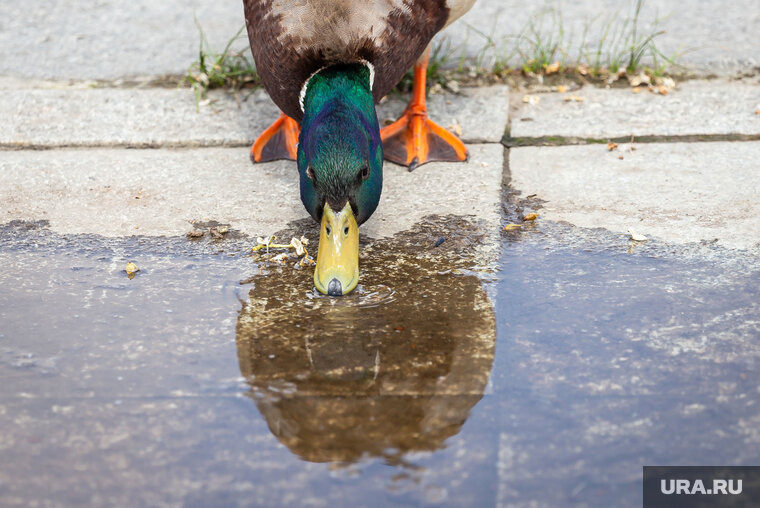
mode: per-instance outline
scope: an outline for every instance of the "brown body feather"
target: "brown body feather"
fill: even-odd
[[[374,65],[375,75],[373,93],[376,102],[390,91],[424,51],[436,33],[471,7],[475,0],[244,0],[245,15],[251,48],[261,80],[273,100],[286,114],[299,121],[303,118],[298,97],[306,80],[320,68],[336,63],[366,61]]]

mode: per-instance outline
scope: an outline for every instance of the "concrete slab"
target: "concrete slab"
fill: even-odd
[[[5,48],[0,67],[0,75],[24,77],[92,79],[116,79],[125,77],[184,73],[193,61],[197,59],[200,36],[193,18],[198,19],[212,47],[220,51],[225,44],[244,24],[243,2],[217,2],[202,0],[155,2],[140,0],[131,3],[95,2],[76,0],[65,4],[30,5],[21,1],[13,0],[0,4],[0,17],[3,21],[0,33],[0,45]],[[246,41],[242,38],[239,47],[245,47]]]
[[[567,222],[581,227],[594,228],[600,227],[624,234],[631,227],[641,234],[671,242],[680,243],[718,240],[719,244],[729,247],[747,249],[760,247],[760,205],[757,198],[760,193],[760,142],[714,142],[710,143],[638,144],[633,152],[627,144],[610,153],[604,145],[517,148],[510,150],[509,161],[513,188],[521,192],[523,197],[535,194],[536,199],[545,201],[540,211],[542,219]]]
[[[0,46],[5,50],[0,65],[0,75],[34,78],[116,79],[126,77],[184,73],[197,56],[199,33],[193,18],[198,18],[213,48],[220,50],[243,24],[242,2],[214,2],[210,0],[167,0],[159,3],[142,0],[128,3],[75,0],[61,4],[32,5],[22,0],[5,0],[0,6]],[[714,72],[734,72],[758,66],[756,27],[759,21],[755,0],[740,0],[718,7],[708,2],[689,0],[679,3],[677,9],[668,0],[648,0],[642,12],[641,27],[647,27],[657,17],[664,20],[660,25],[666,32],[658,37],[658,46],[667,56],[688,50],[678,61]],[[514,37],[526,28],[531,17],[543,9],[555,7],[562,12],[565,36],[577,34],[573,44],[577,44],[584,27],[594,20],[586,38],[592,47],[605,27],[605,19],[615,15],[621,17],[627,14],[626,6],[612,0],[599,1],[585,0],[569,4],[554,0],[529,7],[519,0],[479,0],[470,12],[444,32],[454,47],[471,56],[481,54],[487,40],[476,31],[490,35],[502,56],[514,53]],[[247,48],[247,41],[242,38],[235,48]],[[486,64],[492,55],[486,52]]]
[[[295,162],[283,161],[254,166],[250,163],[247,148],[207,148],[174,150],[138,150],[110,149],[5,152],[0,160],[0,224],[16,219],[34,220],[47,219],[54,231],[62,233],[92,233],[111,237],[137,235],[159,236],[183,235],[192,228],[190,221],[217,220],[250,235],[270,234],[285,227],[291,221],[308,217],[300,201]],[[371,237],[383,237],[408,229],[428,214],[474,215],[498,228],[503,149],[500,144],[470,145],[470,163],[430,163],[410,173],[404,168],[385,163],[383,195],[378,210],[361,230]]]
[[[0,99],[0,118],[8,119],[0,124],[0,146],[14,147],[113,146],[148,147],[187,146],[250,146],[256,136],[276,118],[279,111],[263,90],[241,92],[236,95],[221,91],[209,94],[210,103],[197,109],[194,94],[190,89],[87,89],[65,88],[61,89],[6,89]],[[463,89],[460,95],[440,94],[429,97],[429,112],[440,124],[453,129],[458,125],[465,142],[498,142],[505,131],[508,119],[508,89],[505,85],[492,87]],[[406,98],[394,95],[378,107],[379,120],[396,119],[405,107]]]
[[[668,136],[737,134],[744,135],[760,135],[760,115],[755,114],[760,102],[760,83],[755,79],[750,81],[698,80],[682,82],[669,94],[665,96],[650,93],[645,90],[637,94],[630,88],[606,89],[587,87],[572,93],[586,100],[582,102],[565,102],[564,98],[572,94],[550,93],[540,95],[540,102],[536,105],[524,104],[516,113],[511,125],[510,134],[512,138],[536,138],[553,136],[571,138],[591,138],[606,139],[632,136]]]

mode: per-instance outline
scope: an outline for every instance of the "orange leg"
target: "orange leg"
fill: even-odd
[[[300,126],[296,121],[283,113],[281,113],[279,118],[257,138],[251,148],[251,158],[253,162],[266,162],[281,159],[290,159],[295,160],[297,156],[297,149]]]
[[[467,149],[460,139],[441,126],[433,122],[428,118],[426,105],[426,74],[429,57],[429,47],[423,56],[414,67],[414,81],[412,97],[405,111],[399,119],[381,130],[385,159],[398,164],[408,166],[410,171],[427,162],[434,161],[465,161],[468,157]]]

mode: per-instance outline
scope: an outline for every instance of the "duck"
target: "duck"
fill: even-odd
[[[318,250],[313,280],[317,291],[330,296],[342,296],[355,289],[359,281],[359,226],[368,220],[377,208],[382,190],[384,160],[405,166],[411,171],[430,161],[468,161],[468,151],[460,139],[428,117],[426,102],[426,76],[433,36],[471,9],[475,0],[243,0],[246,25],[252,54],[261,83],[280,111],[279,117],[255,139],[249,155],[254,163],[285,159],[295,160],[298,166],[300,197],[305,209],[320,226]],[[414,69],[413,88],[409,103],[399,119],[380,129],[375,107],[398,83],[410,68]]]

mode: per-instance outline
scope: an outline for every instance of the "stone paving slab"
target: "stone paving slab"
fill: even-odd
[[[753,79],[748,81],[696,80],[679,83],[672,92],[665,96],[654,94],[644,90],[636,95],[631,88],[608,89],[585,87],[575,92],[539,94],[540,101],[537,105],[525,104],[514,114],[510,132],[511,138],[528,138],[555,137],[607,139],[632,136],[672,136],[737,134],[760,136],[760,115],[754,113],[760,108],[760,81]],[[566,102],[565,98],[571,95],[582,97],[583,102]]]
[[[253,166],[249,160],[247,148],[197,148],[177,150],[79,149],[4,152],[0,162],[0,224],[16,219],[50,221],[51,230],[61,233],[89,233],[112,237],[137,235],[160,236],[183,235],[192,228],[190,220],[215,220],[251,235],[270,234],[285,227],[291,221],[308,217],[299,197],[297,169],[293,161],[281,161]],[[412,172],[389,163],[385,163],[383,195],[377,211],[361,230],[371,237],[384,237],[408,229],[429,214],[475,215],[497,228],[504,148],[499,144],[469,145],[471,157],[469,163],[429,163]]]
[[[621,145],[619,150],[609,151],[602,145],[515,148],[510,150],[509,161],[513,188],[521,192],[522,197],[533,195],[544,202],[539,214],[543,220],[566,221],[577,226],[591,228],[601,227],[624,234],[631,227],[638,233],[670,242],[681,243],[717,240],[720,245],[734,248],[757,249],[760,243],[760,142],[714,142],[708,143],[636,144],[634,152],[629,145]]]
[[[209,93],[209,103],[197,109],[193,92],[189,89],[97,89],[6,89],[0,99],[0,118],[7,119],[0,124],[0,146],[13,147],[112,146],[147,147],[186,146],[249,146],[258,134],[276,118],[280,112],[263,90],[242,91],[236,95],[224,92]],[[483,88],[466,88],[458,95],[447,93],[430,96],[428,105],[431,116],[445,127],[454,128],[459,125],[464,142],[498,142],[505,131],[508,119],[508,86],[494,86]],[[395,119],[403,111],[407,98],[394,95],[378,107],[378,117],[381,124]]]
[[[31,3],[21,0],[5,0],[0,5],[0,46],[4,50],[0,65],[0,75],[31,78],[84,79],[114,79],[144,75],[182,74],[197,57],[199,34],[193,18],[198,19],[214,49],[221,50],[225,44],[244,24],[242,1],[216,2],[205,0],[152,2],[145,0],[130,2],[93,2],[85,0],[73,0],[63,3]],[[734,72],[758,66],[756,27],[759,21],[755,0],[739,0],[717,6],[698,0],[685,0],[676,5],[667,0],[648,0],[643,9],[641,26],[645,30],[656,17],[664,19],[660,27],[665,31],[657,39],[659,48],[667,55],[684,53],[679,62],[713,72]],[[502,55],[514,54],[514,37],[528,26],[531,16],[545,8],[557,8],[562,12],[565,35],[575,34],[576,45],[585,25],[596,18],[593,28],[599,33],[604,29],[604,20],[612,16],[624,17],[633,2],[583,0],[570,4],[555,0],[528,6],[520,0],[479,0],[470,12],[444,32],[455,48],[471,56],[478,55],[486,45],[486,39],[476,31],[492,36]],[[234,47],[247,49],[247,40],[243,37]],[[594,29],[588,35],[590,47],[595,47]],[[488,53],[485,63],[493,63]]]

